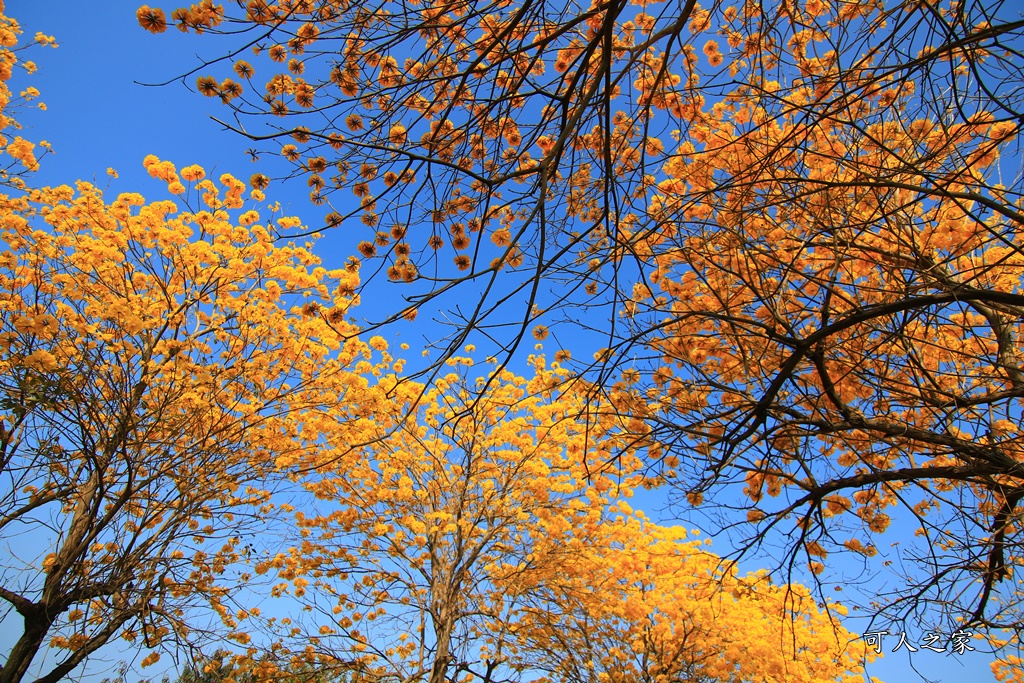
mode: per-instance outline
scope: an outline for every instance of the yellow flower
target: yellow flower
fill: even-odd
[[[201,180],[205,177],[205,171],[200,165],[190,165],[181,169],[180,174],[183,179],[190,182],[193,182]]]
[[[42,567],[45,571],[49,571],[56,563],[57,557],[55,553],[50,553],[43,559]]]
[[[354,131],[358,131],[362,129],[364,124],[362,117],[357,114],[352,114],[346,117],[346,125],[350,130]]]
[[[147,5],[143,5],[136,12],[137,19],[141,27],[150,32],[156,34],[164,32],[167,28],[166,16],[162,9],[156,8],[151,8]]]
[[[37,370],[43,372],[50,372],[56,370],[58,366],[57,358],[48,351],[41,349],[37,349],[23,359],[23,365],[27,368]]]
[[[496,245],[502,247],[509,245],[511,241],[511,236],[510,231],[506,228],[501,228],[493,233],[491,237],[492,242]]]
[[[160,659],[160,652],[150,652],[144,656],[138,665],[144,669],[147,667],[151,667],[156,664]]]
[[[254,74],[254,68],[248,63],[241,60],[235,63],[234,68],[235,73],[240,77],[250,79]]]
[[[219,87],[217,81],[213,78],[209,76],[203,76],[198,78],[196,83],[198,91],[202,94],[209,97],[215,96],[219,94]]]
[[[389,139],[393,145],[399,146],[405,143],[407,139],[407,132],[405,127],[401,123],[397,123],[391,126],[389,134]]]
[[[230,79],[225,79],[220,85],[220,92],[225,101],[238,97],[242,94],[243,90],[240,84]]]
[[[30,170],[37,170],[38,164],[34,152],[34,144],[17,135],[12,142],[6,148],[7,153],[21,162],[23,166]]]

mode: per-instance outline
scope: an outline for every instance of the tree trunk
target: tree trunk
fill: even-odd
[[[16,606],[17,611],[23,615],[24,621],[23,633],[11,650],[4,665],[0,669],[0,683],[20,683],[30,666],[52,624],[52,620],[47,617],[45,607],[35,603],[30,603]]]

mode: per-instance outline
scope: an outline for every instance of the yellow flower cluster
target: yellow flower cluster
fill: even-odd
[[[11,139],[1,132],[9,128],[21,128],[12,115],[14,109],[37,99],[40,93],[37,88],[30,86],[21,90],[17,98],[14,97],[7,82],[12,78],[14,67],[20,65],[29,75],[35,71],[35,64],[30,61],[19,61],[18,52],[31,45],[18,47],[18,37],[22,32],[20,25],[13,19],[4,15],[2,2],[0,5],[0,148],[5,153],[18,162],[18,166],[26,171],[35,171],[38,167],[35,144],[19,136]],[[0,181],[20,185],[19,171],[5,169],[0,171]],[[38,32],[34,38],[35,45],[57,47],[54,38]],[[36,106],[41,109],[46,109],[44,102],[37,102]],[[48,145],[40,143],[41,147],[48,150]]]

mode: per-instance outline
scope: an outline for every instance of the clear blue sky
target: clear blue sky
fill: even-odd
[[[31,181],[35,186],[71,183],[78,179],[89,180],[104,188],[109,181],[113,193],[136,191],[149,198],[163,197],[162,183],[149,177],[141,165],[144,155],[154,154],[179,166],[200,163],[210,174],[229,172],[244,180],[261,168],[248,161],[248,142],[222,129],[208,117],[227,113],[217,100],[204,98],[187,91],[180,81],[158,88],[138,84],[168,81],[198,65],[200,57],[217,57],[218,43],[171,30],[157,37],[145,32],[136,24],[135,11],[140,2],[129,0],[8,0],[7,13],[21,22],[28,38],[38,31],[56,36],[58,50],[38,49],[32,55],[40,70],[31,80],[49,109],[44,112],[28,112],[19,117],[25,127],[24,136],[31,140],[48,139],[56,152],[44,160],[40,171]],[[913,667],[929,679],[949,682],[994,680],[988,666],[990,656],[973,652],[957,657],[920,650],[908,658],[906,651],[891,654],[868,673],[891,683],[918,680]],[[313,225],[321,225],[324,211],[309,204],[304,182],[289,184],[273,183],[267,193],[268,200],[280,201],[287,213],[294,213]],[[322,239],[319,250],[328,267],[338,267],[353,248],[337,236]],[[429,326],[429,316],[422,316],[415,326],[388,331],[392,342],[408,341],[415,349],[417,338],[437,332]],[[397,304],[395,288],[383,288],[378,301],[364,294],[364,310]],[[0,624],[0,646],[10,638],[9,624]],[[117,169],[121,178],[112,181],[105,173],[108,166]],[[887,638],[883,644],[887,651],[896,645],[897,638]],[[95,666],[90,669],[100,676],[113,674]],[[168,15],[176,5],[165,5]]]

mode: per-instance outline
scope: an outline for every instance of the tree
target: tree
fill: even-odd
[[[787,681],[834,681],[861,674],[866,646],[838,624],[836,612],[820,611],[803,586],[770,586],[763,575],[720,577],[717,557],[681,540],[680,529],[659,529],[624,502],[643,478],[636,473],[642,464],[612,435],[568,417],[583,409],[581,396],[551,390],[566,372],[534,356],[536,375],[528,380],[501,369],[475,382],[467,376],[470,357],[452,358],[455,368],[428,389],[407,381],[395,385],[397,400],[417,406],[388,436],[347,460],[311,474],[306,487],[323,502],[320,511],[305,505],[299,517],[301,536],[290,550],[255,570],[284,578],[274,593],[299,598],[307,608],[279,622],[282,644],[296,643],[291,665],[347,671],[352,680],[439,683],[455,680],[489,683],[528,680],[545,670],[557,671],[554,680],[580,683],[593,680],[603,669],[584,671],[590,659],[611,671],[628,666],[627,657],[674,659],[662,672],[652,665],[643,672],[648,677],[692,673],[704,681],[760,680],[760,673],[788,671]],[[624,449],[616,474],[604,467],[612,449]]]
[[[175,683],[241,683],[254,683],[263,679],[260,664],[267,665],[267,661],[253,663],[243,661],[241,665],[235,663],[235,655],[227,650],[217,650],[212,654],[198,657],[194,664],[187,666]],[[306,666],[301,666],[293,669],[282,671],[276,667],[266,667],[274,670],[274,680],[298,683],[343,683],[347,680],[344,675],[325,669],[319,670]],[[251,663],[253,668],[247,668]]]
[[[723,573],[720,558],[703,549],[699,539],[690,541],[684,528],[663,528],[645,521],[642,516],[620,517],[600,529],[606,538],[588,543],[552,586],[541,588],[520,612],[522,616],[514,631],[531,661],[531,668],[548,673],[548,680],[567,683],[641,681],[648,683],[656,681],[854,681],[863,679],[863,665],[877,655],[843,628],[837,628],[837,618],[846,611],[834,603],[820,611],[808,588],[800,585],[774,585],[764,570],[741,576],[732,569]]]
[[[558,382],[564,371],[545,367],[543,357],[536,358],[538,375],[529,381],[504,370],[477,384],[469,376],[470,357],[457,357],[448,372],[430,387],[386,376],[380,385],[399,409],[379,425],[382,438],[310,474],[304,486],[320,503],[303,505],[296,518],[300,536],[291,548],[254,569],[284,579],[272,589],[275,595],[297,597],[309,610],[279,621],[281,643],[294,644],[294,665],[317,666],[341,662],[358,680],[440,683],[469,676],[492,682],[507,680],[517,660],[504,641],[516,620],[516,608],[524,582],[544,583],[557,573],[564,556],[578,552],[577,531],[598,524],[614,490],[631,488],[635,466],[624,465],[620,481],[598,470],[610,447],[598,429],[590,433],[565,415],[581,408],[571,398],[554,396],[545,388]],[[588,483],[588,466],[595,475]]]
[[[5,246],[0,270],[0,528],[5,544],[0,592],[11,627],[19,617],[22,629],[0,672],[3,683],[24,681],[35,661],[41,682],[63,680],[95,651],[118,636],[150,652],[140,663],[144,667],[158,660],[160,649],[199,645],[213,637],[247,643],[245,589],[254,577],[238,571],[247,556],[261,551],[245,535],[273,524],[283,503],[273,498],[293,462],[309,466],[332,453],[321,441],[357,442],[372,424],[373,396],[365,376],[379,368],[345,316],[358,275],[354,269],[326,272],[305,246],[273,244],[256,210],[242,211],[244,184],[226,173],[214,184],[197,165],[176,170],[172,163],[148,157],[147,166],[189,210],[167,200],[146,203],[140,194],[124,193],[108,204],[99,190],[88,183],[29,191],[21,196],[0,196],[0,236]],[[203,605],[215,622],[204,634]],[[296,224],[295,218],[269,215],[264,219]]]
[[[182,30],[228,35],[230,51],[192,71],[199,92],[222,99],[239,123],[226,125],[276,151],[309,183],[314,203],[331,202],[328,226],[359,216],[367,235],[357,249],[409,292],[407,310],[449,302],[452,336],[437,341],[447,358],[475,331],[498,351],[511,356],[532,326],[537,337],[583,328],[605,338],[594,361],[573,368],[607,403],[695,506],[724,513],[714,524],[737,532],[740,552],[782,542],[780,569],[822,571],[829,551],[878,555],[878,538],[898,510],[922,541],[884,561],[906,570],[899,588],[870,607],[897,623],[913,616],[929,627],[1022,628],[1013,572],[1020,559],[1021,452],[1016,434],[1024,388],[1020,367],[1022,179],[1016,165],[1022,117],[1021,20],[1007,3],[825,0],[720,3],[520,2],[349,3],[337,0],[253,1],[228,7],[203,2],[173,12],[170,22]],[[139,21],[155,33],[169,25],[162,12],[142,7]],[[464,310],[467,289],[481,301]],[[212,77],[231,63],[234,75]]]
[[[37,69],[33,61],[19,59],[19,53],[36,46],[57,46],[55,39],[40,32],[35,35],[33,44],[18,46],[18,37],[22,31],[17,21],[5,15],[0,4],[0,150],[10,158],[0,162],[0,185],[23,188],[23,175],[38,168],[36,144],[16,135],[12,138],[8,137],[9,131],[21,128],[14,115],[21,109],[39,98],[39,90],[31,85],[19,91],[17,95],[12,92],[9,85],[16,68],[31,74]],[[43,151],[40,157],[49,151],[49,144],[42,140],[38,145]],[[45,110],[45,104],[36,101],[35,106]]]

